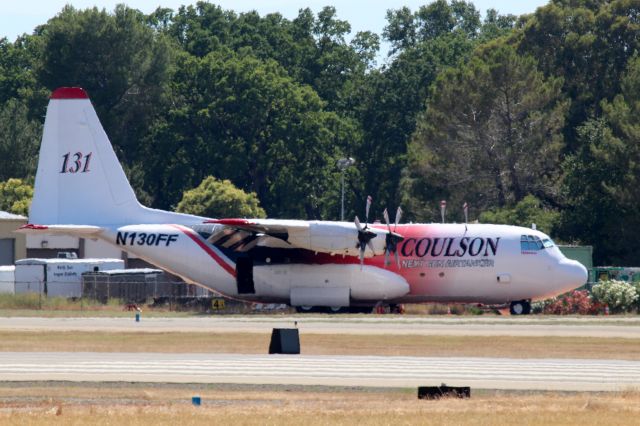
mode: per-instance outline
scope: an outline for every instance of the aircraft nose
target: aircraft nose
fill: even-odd
[[[572,260],[565,260],[561,264],[559,269],[561,284],[566,291],[572,290],[586,284],[588,277],[588,272],[585,266],[584,266],[579,262]]]

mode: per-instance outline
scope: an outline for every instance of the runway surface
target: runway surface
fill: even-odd
[[[500,317],[432,317],[390,316],[297,316],[264,315],[192,317],[184,318],[145,318],[143,311],[141,322],[137,323],[133,320],[133,315],[129,318],[74,318],[0,317],[0,330],[67,331],[98,331],[121,332],[127,331],[156,332],[169,332],[268,333],[274,328],[293,327],[296,322],[301,332],[315,334],[421,335],[480,336],[562,336],[616,338],[640,338],[640,317],[530,317],[526,318]]]
[[[618,361],[551,359],[522,360],[494,358],[453,358],[345,356],[251,355],[229,354],[96,353],[60,352],[29,353],[17,352],[0,352],[0,381],[102,381],[184,383],[234,383],[401,387],[414,387],[422,385],[461,385],[489,389],[535,389],[571,391],[604,391],[636,389],[640,386],[640,361]]]

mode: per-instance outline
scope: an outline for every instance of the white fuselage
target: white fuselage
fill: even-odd
[[[102,232],[101,238],[136,256],[176,274],[189,282],[199,284],[223,295],[253,301],[291,303],[295,305],[317,304],[332,306],[389,301],[400,303],[415,303],[431,301],[493,303],[550,297],[578,287],[586,281],[586,269],[578,263],[565,258],[557,247],[550,242],[546,248],[540,248],[542,240],[550,241],[546,235],[530,229],[503,225],[400,225],[396,231],[406,238],[399,246],[400,268],[394,263],[384,266],[382,255],[365,259],[364,266],[359,265],[357,257],[319,253],[306,249],[257,246],[241,256],[249,261],[251,291],[242,290],[240,263],[225,247],[213,245],[191,227],[180,225],[156,224],[151,225],[128,225]],[[523,238],[536,239],[523,245]]]

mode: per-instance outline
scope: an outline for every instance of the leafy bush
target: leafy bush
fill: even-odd
[[[30,203],[33,196],[33,187],[26,182],[20,179],[9,179],[4,182],[0,182],[0,210],[4,210],[16,214],[27,216]]]
[[[238,218],[247,217],[254,218],[256,217],[261,218],[266,217],[265,211],[260,207],[257,195],[253,192],[247,193],[236,187],[230,180],[219,180],[211,176],[207,176],[198,187],[185,191],[182,199],[177,207],[177,211],[180,212],[209,217],[234,217]]]
[[[592,291],[594,301],[609,307],[610,311],[614,313],[626,312],[637,306],[639,295],[638,290],[632,285],[623,281],[611,280],[601,282],[593,286]]]
[[[635,302],[633,307],[634,307],[637,312],[640,313],[640,282],[638,282],[636,281],[631,284],[634,289],[635,289],[638,296],[638,297]]]
[[[468,313],[472,315],[482,315],[484,314],[484,310],[480,307],[471,305],[467,309]]]
[[[587,290],[579,291],[575,290],[570,293],[561,296],[553,300],[545,306],[544,311],[545,314],[565,315],[574,314],[579,314],[583,315],[596,313],[593,308],[594,306],[592,299]]]
[[[557,298],[553,297],[555,298],[546,299],[533,302],[532,301],[531,307],[533,315],[534,314],[542,314],[546,313],[547,307],[556,302]]]

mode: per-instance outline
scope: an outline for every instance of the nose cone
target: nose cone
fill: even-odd
[[[565,259],[559,266],[557,272],[557,282],[559,286],[564,292],[569,291],[582,286],[588,281],[588,270],[580,263],[573,260]]]

